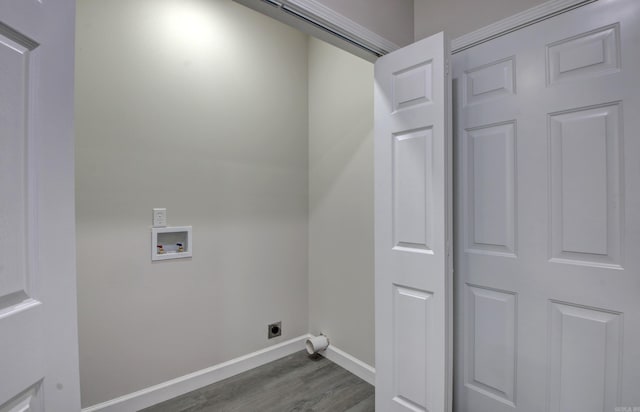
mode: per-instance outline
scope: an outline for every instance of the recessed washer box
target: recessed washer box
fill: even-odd
[[[153,227],[151,230],[151,261],[175,259],[192,257],[192,226],[179,226],[177,227]]]

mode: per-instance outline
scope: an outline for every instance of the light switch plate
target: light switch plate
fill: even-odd
[[[166,227],[167,225],[166,208],[154,208],[153,211],[153,226],[156,227]]]

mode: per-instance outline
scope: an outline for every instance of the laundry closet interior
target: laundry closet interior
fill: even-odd
[[[304,349],[306,340],[324,333],[329,339],[324,356],[376,387],[376,410],[489,412],[608,411],[640,405],[640,255],[640,116],[640,81],[640,4],[633,0],[493,2],[461,1],[457,7],[444,1],[351,2],[228,0],[84,0],[77,2],[75,84],[77,284],[80,375],[83,409],[107,411],[156,403]],[[168,234],[152,232],[152,213],[165,208]]]

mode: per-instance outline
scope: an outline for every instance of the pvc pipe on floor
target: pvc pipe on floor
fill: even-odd
[[[311,355],[326,350],[329,345],[329,340],[326,336],[321,334],[322,335],[317,336],[307,339],[305,344],[307,352]]]

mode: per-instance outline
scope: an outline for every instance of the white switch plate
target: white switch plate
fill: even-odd
[[[154,208],[153,211],[153,226],[156,227],[167,227],[166,208]]]

